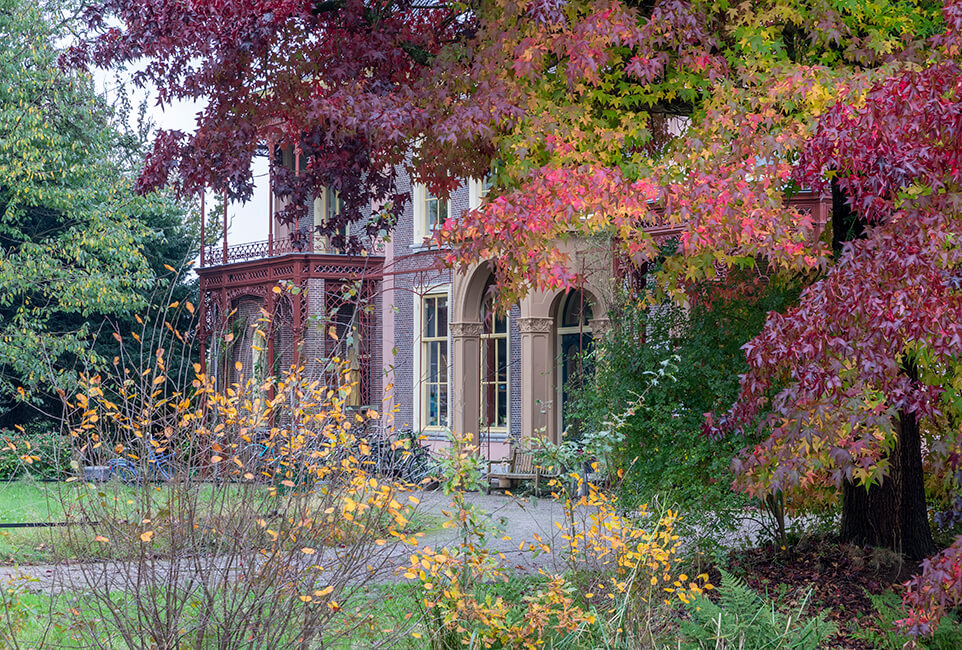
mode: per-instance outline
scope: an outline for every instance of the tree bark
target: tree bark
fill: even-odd
[[[856,544],[886,547],[901,553],[914,562],[936,553],[936,549],[929,524],[925,498],[920,433],[916,414],[901,412],[893,422],[897,433],[896,445],[890,456],[890,471],[880,484],[874,484],[867,490],[864,485],[848,482],[843,485],[842,516],[840,535],[842,541]]]

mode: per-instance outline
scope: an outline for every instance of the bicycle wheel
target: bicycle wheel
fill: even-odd
[[[152,470],[151,475],[156,478],[164,482],[169,482],[174,477],[174,469],[171,463],[171,455],[154,455],[150,461]]]
[[[432,484],[436,485],[436,481],[429,481],[428,479],[435,478],[439,472],[439,466],[430,453],[425,447],[418,445],[411,450],[410,455],[404,469],[405,473],[404,480],[412,484],[426,489],[430,489]]]
[[[119,478],[124,484],[129,485],[139,484],[142,478],[136,467],[130,462],[124,459],[113,459],[107,463],[111,469],[111,477]]]

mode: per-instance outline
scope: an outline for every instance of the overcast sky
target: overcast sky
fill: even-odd
[[[106,95],[109,100],[115,100],[117,92],[123,91],[128,93],[135,108],[144,100],[148,100],[147,114],[157,129],[176,129],[189,133],[193,132],[196,122],[196,115],[203,104],[181,102],[161,109],[156,102],[156,93],[145,93],[134,87],[132,83],[119,84],[114,72],[98,70],[94,73],[95,81],[99,91]],[[255,190],[251,201],[246,204],[231,204],[228,209],[228,241],[230,245],[267,239],[268,227],[267,215],[268,209],[267,179],[268,169],[266,158],[256,158],[254,164]],[[213,201],[213,196],[208,193],[207,202],[209,206]]]

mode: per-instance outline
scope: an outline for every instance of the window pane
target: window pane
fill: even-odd
[[[447,395],[447,388],[446,384],[441,384],[439,387],[439,413],[437,425],[442,426],[447,426],[448,420],[447,406],[448,402]]]
[[[501,338],[496,340],[497,346],[497,372],[496,376],[499,381],[507,381],[508,362],[507,355],[507,342],[506,338]]]
[[[591,306],[589,301],[585,295],[580,291],[572,291],[566,296],[562,313],[562,327],[587,326],[593,317]]]
[[[507,426],[507,415],[508,409],[507,388],[506,384],[502,384],[498,390],[498,401],[497,426],[502,427]]]
[[[438,347],[438,381],[446,384],[448,380],[447,346],[447,342],[442,341],[435,343]]]
[[[440,297],[436,299],[437,305],[437,337],[446,337],[448,334],[447,301],[447,297]]]
[[[483,339],[481,352],[482,356],[481,361],[481,380],[485,382],[489,382],[493,380],[495,376],[494,374],[495,370],[494,363],[495,355],[493,352],[494,340],[490,339]]]
[[[489,174],[484,177],[481,183],[481,196],[485,197],[493,186],[493,174]]]
[[[484,384],[482,394],[482,426],[497,426],[494,417],[495,388],[493,384]]]
[[[439,423],[439,406],[438,385],[428,385],[427,388],[426,411],[427,420],[426,424],[429,426],[437,426]]]
[[[438,380],[438,342],[431,342],[427,344],[428,357],[427,362],[427,374],[426,381],[436,383]]]
[[[424,311],[425,323],[423,336],[430,338],[434,338],[436,334],[436,324],[435,299],[429,298],[424,300]]]

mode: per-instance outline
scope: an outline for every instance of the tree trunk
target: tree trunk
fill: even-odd
[[[900,412],[893,422],[897,435],[896,448],[892,451],[890,473],[880,484],[874,484],[868,489],[863,485],[847,481],[843,483],[841,537],[843,541],[862,545],[881,546],[901,552],[911,560],[916,561],[933,554],[936,550],[929,525],[925,497],[919,426],[915,414]],[[832,245],[836,257],[840,255],[844,242],[864,236],[866,223],[847,204],[844,192],[833,181],[832,188]],[[910,363],[902,368],[913,380],[917,380],[917,370]]]
[[[931,533],[926,506],[919,426],[915,414],[901,412],[893,422],[897,433],[896,445],[890,456],[891,463],[889,475],[879,484],[873,484],[867,491],[863,485],[847,482],[843,486],[841,537],[842,541],[856,544],[886,547],[901,553],[914,562],[936,553],[936,549]]]

